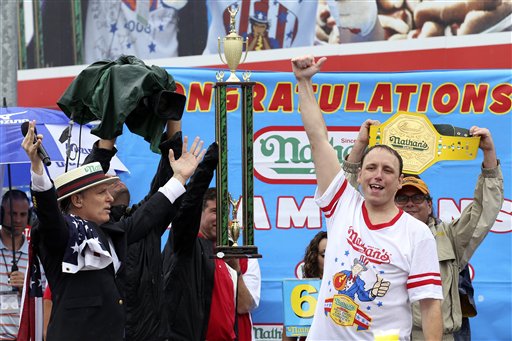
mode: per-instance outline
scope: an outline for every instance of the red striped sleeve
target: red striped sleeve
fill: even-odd
[[[416,274],[408,277],[407,284],[407,289],[410,289],[423,286],[430,285],[437,285],[441,286],[441,278],[440,273],[434,273],[430,273]]]
[[[324,213],[326,218],[328,218],[332,216],[337,206],[339,199],[344,192],[346,188],[348,183],[346,179],[345,179],[342,184],[340,188],[336,193],[330,203],[325,207],[321,208],[321,209]]]

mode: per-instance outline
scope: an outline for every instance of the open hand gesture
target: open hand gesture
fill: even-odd
[[[174,153],[172,149],[169,150],[169,161],[174,173],[173,177],[180,181],[184,186],[186,182],[192,175],[205,154],[206,150],[203,147],[204,142],[198,137],[195,138],[191,146],[190,150],[188,150],[188,136],[185,136],[183,140],[182,155],[177,161],[174,157]]]

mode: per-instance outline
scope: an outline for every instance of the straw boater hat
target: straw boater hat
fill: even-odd
[[[120,179],[116,176],[106,176],[99,162],[95,162],[93,163],[87,164],[67,172],[57,177],[54,182],[55,187],[57,191],[58,202],[59,201],[79,192],[100,184],[107,183],[111,183]]]

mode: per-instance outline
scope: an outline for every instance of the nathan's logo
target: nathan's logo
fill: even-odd
[[[310,184],[316,183],[316,179],[311,151],[311,147],[303,127],[299,126],[270,126],[257,131],[254,136],[254,164],[255,176],[260,180],[267,183]],[[358,133],[359,127],[328,127],[329,140],[336,152],[340,163],[349,154],[355,142]]]
[[[406,138],[402,138],[399,136],[390,136],[389,139],[391,145],[396,148],[403,149],[410,149],[420,151],[425,151],[429,149],[428,143],[423,140],[421,141],[417,141],[410,139]]]
[[[390,263],[391,255],[384,249],[367,245],[360,237],[357,231],[356,232],[351,225],[348,230],[347,242],[351,245],[354,250],[361,253],[365,255],[369,261],[376,264],[380,264],[384,263],[386,264]]]

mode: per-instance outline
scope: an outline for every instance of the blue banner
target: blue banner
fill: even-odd
[[[476,70],[472,71],[433,71],[390,73],[320,73],[313,78],[316,94],[327,124],[331,141],[341,160],[351,149],[361,124],[369,118],[384,122],[399,110],[425,114],[433,124],[448,124],[469,129],[473,125],[490,128],[500,160],[505,181],[505,202],[494,226],[470,262],[474,284],[478,316],[471,319],[473,339],[503,340],[511,339],[512,299],[512,239],[512,196],[510,183],[512,168],[511,141],[512,131],[512,75],[510,70]],[[283,323],[284,318],[282,282],[284,278],[297,278],[296,270],[303,257],[306,245],[318,231],[325,228],[325,222],[313,199],[315,183],[310,147],[301,123],[297,91],[293,74],[278,72],[253,72],[250,80],[256,82],[254,89],[254,108],[255,242],[263,256],[260,262],[262,277],[261,304],[253,314],[254,323],[269,324]],[[422,174],[434,197],[435,215],[444,220],[455,219],[471,200],[482,161],[482,152],[473,161],[446,161],[437,163]],[[207,145],[215,140],[214,99],[215,70],[168,68],[178,83],[178,91],[187,95],[186,111],[183,117],[183,133],[191,137],[200,136]],[[148,144],[138,137],[125,133],[118,140],[119,156],[131,172],[121,176],[130,188],[134,202],[141,199],[146,193],[158,162],[158,155],[150,153]],[[237,196],[241,193],[241,141],[240,92],[229,88],[227,97],[229,148],[228,152],[230,192]]]

